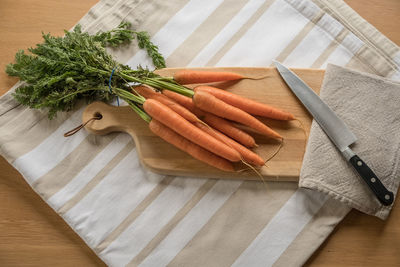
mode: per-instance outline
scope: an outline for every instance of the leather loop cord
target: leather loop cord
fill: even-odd
[[[100,115],[101,114],[97,115],[91,118],[84,123],[83,123],[75,128],[69,131],[64,134],[64,137],[68,137],[73,135],[83,128],[84,127],[90,122],[94,120],[99,120],[103,117]]]

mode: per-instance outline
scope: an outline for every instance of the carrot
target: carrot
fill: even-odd
[[[240,129],[236,128],[232,123],[224,119],[207,112],[201,110],[195,106],[191,98],[182,95],[168,90],[163,90],[162,93],[170,98],[174,100],[194,113],[199,117],[206,123],[242,144],[248,147],[254,147],[256,144],[254,138],[245,132]]]
[[[202,119],[205,123],[237,141],[247,147],[255,147],[256,145],[254,138],[252,136],[238,128],[234,126],[231,122],[224,119],[213,114],[206,112]]]
[[[148,98],[150,98],[155,95],[159,94],[151,88],[147,86],[141,85],[133,87],[132,86],[132,91],[139,94],[147,99]]]
[[[180,70],[176,72],[173,76],[174,80],[180,84],[191,84],[202,83],[217,82],[226,81],[237,80],[245,78],[245,77],[239,74],[233,72],[215,71],[206,71],[186,70]]]
[[[195,125],[202,130],[231,147],[237,151],[242,155],[243,159],[249,163],[261,166],[265,163],[262,158],[261,158],[256,154],[223,134],[205,125],[192,113],[188,110],[176,103],[172,106],[181,106],[182,110],[179,109],[175,110],[178,114],[185,118],[185,114],[180,114],[183,109],[185,113],[189,113],[197,119],[196,121],[191,121]],[[167,97],[163,95],[160,95],[154,91],[147,87],[140,88],[135,88],[142,96],[157,100],[156,96],[165,101],[164,97],[167,98]],[[204,117],[215,117],[210,121],[221,123],[221,120],[222,124],[226,121],[209,113]],[[168,105],[168,101],[172,100],[167,99],[167,107]],[[236,129],[240,131],[240,130],[234,127],[232,128]],[[161,103],[166,104],[161,101]]]
[[[199,86],[194,89],[195,92],[200,91],[204,91],[209,93],[213,95],[219,99],[248,113],[274,119],[281,120],[292,120],[296,118],[292,114],[273,107],[250,99],[241,96],[210,86]]]
[[[220,132],[205,125],[198,122],[194,124],[202,130],[207,133],[218,139],[226,144],[230,146],[240,153],[243,158],[244,161],[251,164],[255,165],[260,166],[264,165],[264,161],[262,158],[252,151],[233,140]]]
[[[199,160],[217,168],[221,170],[228,171],[234,171],[233,165],[228,161],[201,147],[178,134],[169,128],[153,118],[149,125],[150,130],[155,134],[160,137],[167,142],[173,145],[183,151],[186,152],[195,158]]]
[[[177,93],[169,90],[164,90],[163,89],[162,94],[172,99],[186,108],[191,111],[194,112],[196,108],[192,100],[192,98]]]
[[[193,123],[201,120],[195,115],[187,109],[164,95],[156,92],[150,88],[145,86],[138,86],[133,89],[134,90],[141,95],[147,99],[153,99],[158,101],[162,103],[170,108],[183,117],[187,120]]]
[[[149,99],[144,102],[143,107],[146,112],[154,119],[159,121],[173,130],[177,133],[183,136],[194,143],[220,156],[233,162],[240,161],[241,158],[239,153],[235,150],[206,133],[196,127],[181,116],[165,105],[156,100],[152,99]]]
[[[267,136],[275,138],[282,138],[280,135],[254,117],[244,111],[226,103],[210,94],[206,92],[201,91],[197,91],[194,96],[193,100],[196,106],[203,110],[207,110],[209,112],[221,117],[241,123],[250,127]]]

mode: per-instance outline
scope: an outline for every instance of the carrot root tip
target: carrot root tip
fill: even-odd
[[[268,75],[262,75],[264,76],[254,77],[243,77],[243,79],[258,80],[264,79],[267,78],[271,78],[274,76]]]
[[[281,141],[278,147],[272,155],[266,160],[265,159],[264,165],[266,166],[265,164],[274,158],[279,152],[283,146],[284,142],[283,136],[280,140],[281,140]]]

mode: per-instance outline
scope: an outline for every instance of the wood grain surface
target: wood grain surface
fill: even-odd
[[[102,262],[78,236],[29,186],[17,171],[10,166],[4,159],[0,157],[0,266],[105,266]],[[336,228],[333,233],[307,262],[306,266],[400,266],[400,209],[397,202],[388,220],[384,222],[376,218],[353,210],[346,217]],[[3,71],[6,64],[12,61],[15,53],[18,49],[32,46],[41,41],[41,31],[62,35],[62,30],[71,28],[98,0],[71,0],[67,1],[45,0],[0,0],[0,94],[4,94],[15,83],[17,79],[7,77]],[[400,0],[344,0],[356,11],[379,30],[400,45]]]

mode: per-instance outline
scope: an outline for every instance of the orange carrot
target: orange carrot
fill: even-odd
[[[257,154],[238,143],[237,142],[218,131],[198,122],[194,124],[205,132],[220,140],[226,144],[230,146],[240,153],[243,158],[244,161],[251,164],[255,165],[260,166],[264,165],[264,160],[259,156]]]
[[[264,164],[263,159],[253,152],[220,132],[210,127],[205,125],[198,118],[197,121],[190,121],[200,129],[226,144],[234,149],[240,153],[245,161],[252,164],[260,166]],[[229,127],[230,123],[225,120],[214,115],[206,112],[204,112],[205,114],[203,118],[204,122],[210,121],[218,127],[222,126]],[[158,100],[154,97],[159,93],[153,92],[144,92],[152,89],[146,87],[143,89],[139,89],[138,92],[145,96],[151,96],[148,98]],[[242,131],[238,129],[232,125],[230,131],[228,132],[235,132],[237,131],[242,132]],[[181,110],[173,110],[185,118],[185,114],[181,114]],[[193,115],[196,119],[197,117],[188,110],[183,107],[182,109]],[[252,139],[253,143],[252,145],[254,146],[255,142],[252,137],[243,132],[246,135]],[[175,106],[180,105],[175,102]],[[251,144],[251,140],[246,142]],[[164,98],[160,98],[161,101]],[[167,96],[161,95],[163,97]],[[168,104],[165,105],[169,106]],[[196,107],[193,108],[197,109]]]
[[[177,133],[183,136],[194,143],[218,155],[233,162],[240,161],[241,158],[239,153],[235,150],[225,144],[199,129],[171,109],[165,105],[156,100],[152,99],[147,99],[143,105],[143,107],[147,114],[153,118],[159,121],[173,130]]]
[[[221,117],[241,123],[250,127],[267,136],[275,138],[282,138],[279,134],[258,120],[254,117],[244,111],[226,103],[210,94],[206,92],[202,91],[197,91],[194,96],[193,100],[196,106],[203,110],[207,110],[209,112]]]
[[[217,82],[226,81],[237,80],[245,78],[245,77],[239,74],[233,72],[217,71],[206,71],[186,70],[182,70],[175,72],[174,77],[173,75],[174,80],[181,84],[191,84],[202,83]]]
[[[188,97],[182,95],[168,90],[163,90],[162,93],[170,98],[174,100],[194,113],[204,121],[204,122],[232,138],[242,144],[248,147],[254,147],[256,143],[253,137],[248,134],[240,129],[236,127],[230,122],[224,119],[207,112],[201,110],[195,106],[192,99]]]
[[[163,90],[162,93],[163,94],[171,99],[172,99],[183,106],[189,110],[193,112],[196,108],[192,100],[192,98],[177,93],[169,90]]]
[[[160,137],[164,140],[185,152],[186,152],[195,158],[219,169],[226,171],[234,171],[233,165],[228,161],[224,159],[188,140],[182,136],[178,134],[166,126],[154,119],[153,118],[149,125],[150,130],[155,134]]]
[[[199,86],[195,88],[195,92],[200,91],[204,91],[209,93],[213,95],[223,101],[244,111],[251,114],[279,120],[292,120],[296,118],[292,114],[273,107],[250,99],[241,96],[210,86]]]
[[[183,117],[187,120],[193,123],[196,122],[200,121],[199,118],[187,109],[169,98],[164,95],[160,93],[155,92],[154,90],[148,87],[144,86],[138,86],[134,88],[135,91],[147,99],[153,99],[158,101],[162,103],[170,108]]]
[[[207,112],[205,112],[205,116],[201,117],[204,122],[209,125],[242,144],[247,147],[253,147],[256,145],[255,141],[253,137],[247,133],[236,127],[229,121],[217,116]]]
[[[137,93],[146,98],[150,98],[155,95],[160,93],[158,93],[149,87],[148,86],[140,85],[138,86],[132,87],[132,91]]]

